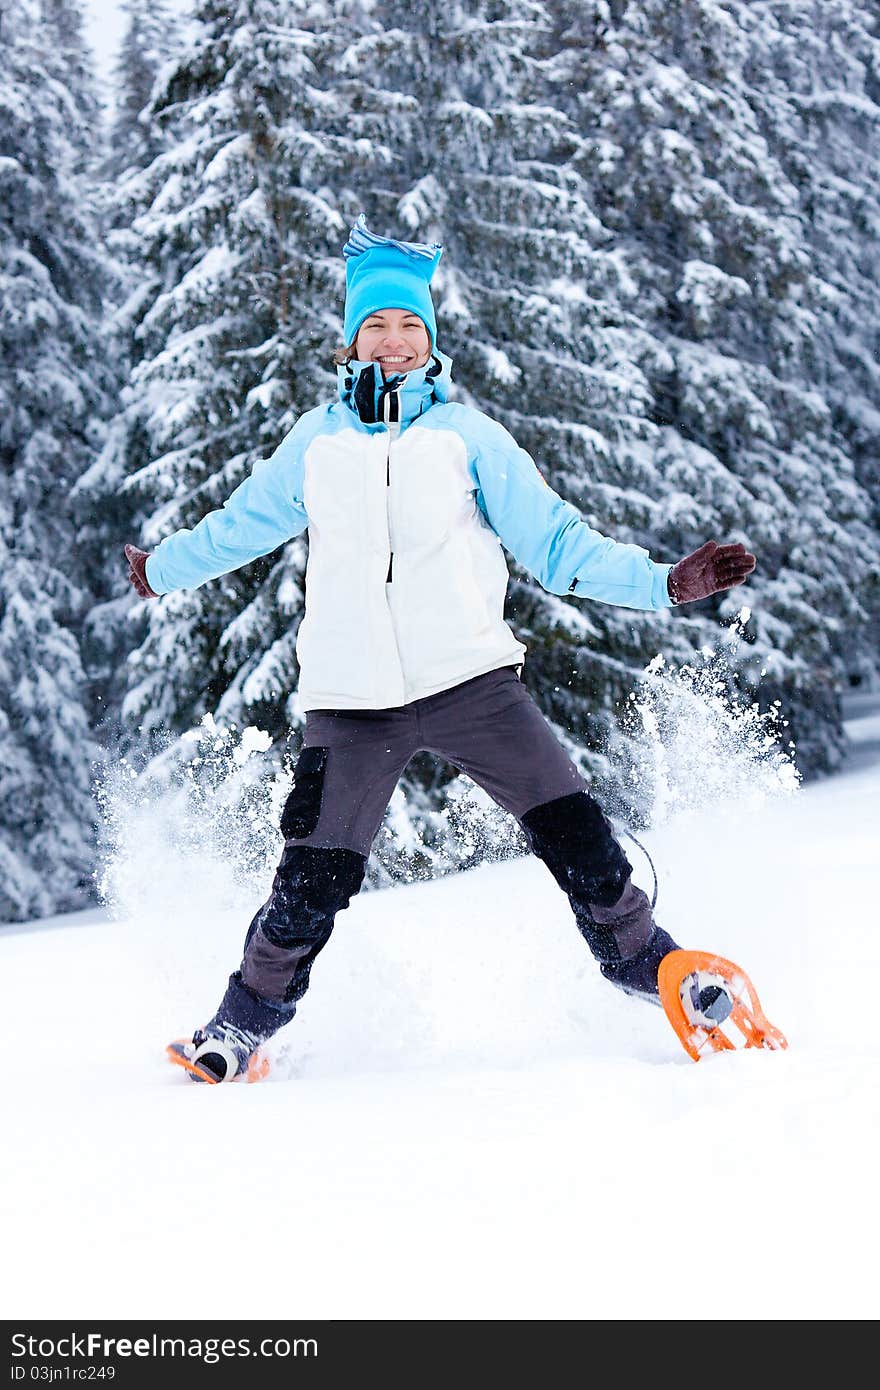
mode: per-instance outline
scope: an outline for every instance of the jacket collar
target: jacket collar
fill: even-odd
[[[364,425],[398,425],[404,429],[433,405],[447,401],[451,382],[451,358],[436,349],[429,361],[423,368],[384,379],[377,363],[354,361],[337,368],[339,397]]]

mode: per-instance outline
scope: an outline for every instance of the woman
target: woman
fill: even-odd
[[[443,249],[375,236],[360,215],[346,245],[345,353],[338,354],[339,399],[308,411],[218,510],[164,539],[152,554],[126,545],[130,583],[143,598],[200,585],[269,552],[309,528],[306,607],[296,640],[305,733],[281,827],[285,843],[269,897],[249,925],[242,959],[213,1018],[188,1041],[170,1045],[169,1054],[199,1080],[215,1082],[254,1072],[261,1044],[291,1019],[338,914],[362,886],[367,857],[398,779],[413,753],[430,750],[458,766],[519,821],[532,851],[544,861],[569,899],[579,928],[606,978],[626,991],[657,1002],[659,962],[676,944],[658,925],[606,818],[519,678],[526,652],[502,617],[508,576],[503,546],[549,590],[637,609],[661,609],[743,583],[756,564],[743,545],[709,543],[674,566],[656,563],[638,546],[618,543],[597,533],[544,482],[533,461],[503,427],[475,408],[448,401],[451,361],[436,347],[436,319],[429,286]]]

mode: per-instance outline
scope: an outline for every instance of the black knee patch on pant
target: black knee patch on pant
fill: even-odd
[[[274,879],[271,897],[259,915],[259,924],[266,938],[277,946],[288,947],[329,934],[336,913],[348,906],[350,900],[361,888],[367,863],[363,855],[347,849],[292,845],[285,848]]]
[[[576,891],[590,902],[609,907],[620,898],[631,871],[631,866],[598,804],[587,792],[578,792],[552,800],[530,810],[522,818],[521,822],[531,850],[547,864],[560,886],[567,892]]]
[[[595,922],[590,906],[612,907],[621,898],[632,871],[631,866],[598,804],[587,792],[580,791],[558,798],[531,809],[520,820],[532,853],[543,860],[570,901],[579,928],[595,957],[602,962],[620,959],[619,944],[611,928]]]

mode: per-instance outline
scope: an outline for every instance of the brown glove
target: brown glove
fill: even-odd
[[[147,580],[145,566],[149,553],[139,549],[131,544],[126,544],[124,549],[130,568],[127,578],[141,597],[146,598],[155,598],[159,597],[150,586]]]
[[[756,557],[747,551],[741,543],[721,545],[714,541],[710,541],[676,564],[669,573],[667,583],[669,595],[675,605],[694,601],[743,583],[756,566]]]

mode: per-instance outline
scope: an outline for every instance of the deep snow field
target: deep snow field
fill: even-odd
[[[0,1194],[5,1248],[0,1293],[5,1318],[656,1319],[875,1319],[880,1095],[874,982],[879,978],[880,699],[866,695],[847,702],[851,750],[841,771],[821,782],[762,790],[733,810],[687,803],[641,836],[660,874],[657,919],[682,945],[715,949],[749,971],[768,1016],[788,1036],[787,1052],[745,1050],[691,1062],[659,1009],[625,997],[602,980],[575,927],[568,903],[540,861],[527,856],[436,879],[362,893],[340,917],[295,1020],[270,1045],[274,1070],[260,1086],[197,1087],[163,1059],[166,1040],[190,1031],[214,1011],[259,898],[234,893],[216,863],[156,835],[135,835],[107,877],[116,887],[107,907],[0,930],[0,985],[8,1061]],[[630,845],[637,880],[652,888],[646,860]]]

